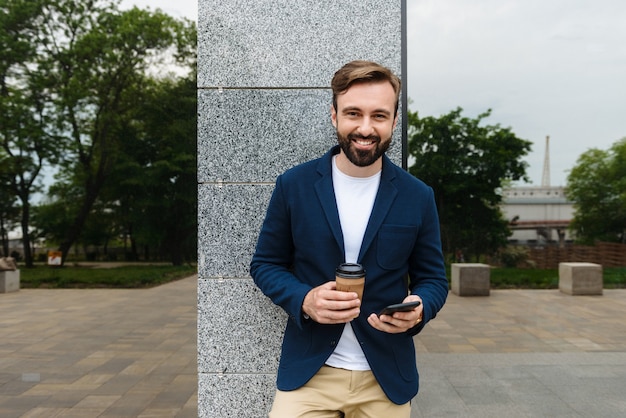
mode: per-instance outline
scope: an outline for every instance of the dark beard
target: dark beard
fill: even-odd
[[[359,167],[366,167],[371,165],[381,157],[387,150],[391,142],[390,140],[383,142],[379,136],[375,135],[371,135],[366,137],[356,134],[348,134],[347,137],[343,136],[337,131],[337,137],[340,147],[351,163]],[[375,148],[371,151],[366,151],[355,149],[353,145],[352,141],[357,139],[364,140],[375,140]]]

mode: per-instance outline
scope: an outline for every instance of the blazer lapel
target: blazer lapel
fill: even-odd
[[[393,185],[392,181],[395,177],[392,165],[385,155],[383,155],[383,166],[379,188],[366,230],[364,235],[359,254],[358,260],[361,261],[363,256],[367,251],[388,213],[398,193],[397,188]]]
[[[333,154],[333,150],[325,155],[325,158],[321,158],[318,170],[322,177],[315,183],[315,190],[324,212],[327,221],[335,239],[342,251],[345,255],[345,251],[341,226],[338,212],[332,179],[332,166],[331,159]]]

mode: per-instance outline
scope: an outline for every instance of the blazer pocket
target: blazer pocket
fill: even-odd
[[[384,269],[391,270],[400,268],[407,263],[408,258],[412,251],[416,239],[417,231],[417,227],[408,225],[382,225],[379,231],[377,246],[377,259],[379,266]]]
[[[392,345],[394,353],[395,360],[399,375],[407,382],[415,381],[418,378],[417,373],[417,369],[412,359],[415,359],[415,350],[413,342],[403,341],[401,342],[396,342]],[[405,334],[398,334],[403,336]]]

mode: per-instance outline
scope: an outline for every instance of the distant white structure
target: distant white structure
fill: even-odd
[[[561,246],[566,241],[571,240],[568,228],[574,214],[573,203],[567,199],[563,187],[550,187],[549,136],[547,136],[543,169],[542,182],[541,187],[514,187],[503,191],[503,203],[501,207],[505,218],[509,220],[513,234],[509,239],[513,242],[532,244],[541,244],[553,242],[558,242]]]
[[[22,231],[20,227],[15,229],[8,232],[9,254],[19,253],[19,257],[23,257],[23,235]],[[31,242],[31,249],[34,256],[36,251],[44,247],[45,243],[45,238],[38,238]],[[2,254],[2,250],[0,247],[0,257]],[[31,232],[33,230],[31,227]]]
[[[574,214],[573,203],[566,198],[563,187],[540,186],[542,187],[514,187],[503,191],[503,203],[501,207],[504,217],[510,221],[513,234],[509,239],[515,242],[531,244],[535,243],[539,244],[551,242],[562,244],[571,238],[567,228]]]
[[[545,153],[542,177],[542,181],[541,185],[544,187],[549,187],[550,185],[550,169],[549,146],[549,136],[546,137]]]

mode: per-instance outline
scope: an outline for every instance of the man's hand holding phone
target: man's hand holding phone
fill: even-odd
[[[368,321],[374,328],[384,332],[393,333],[398,333],[405,332],[414,327],[421,322],[423,309],[421,298],[416,295],[409,295],[402,303],[398,304],[390,305],[385,308],[377,315],[373,313],[368,317]]]

